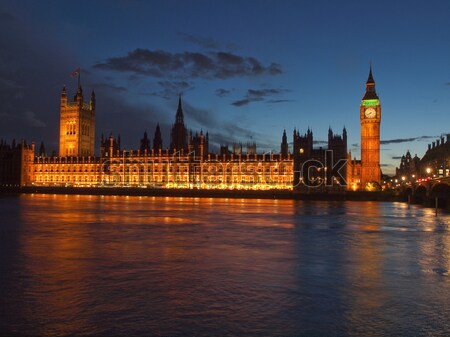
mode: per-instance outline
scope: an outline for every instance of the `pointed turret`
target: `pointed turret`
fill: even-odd
[[[66,86],[64,85],[62,90],[61,97],[61,107],[65,107],[67,103],[67,97]]]
[[[288,154],[288,147],[286,131],[284,128],[282,139],[281,148],[281,154],[283,158],[287,158]]]
[[[176,120],[173,126],[172,125],[171,135],[170,150],[171,152],[175,151],[179,151],[181,153],[184,151],[188,151],[189,147],[189,135],[185,126],[182,106],[181,95],[179,97],[178,108],[176,114]]]
[[[78,103],[78,105],[82,106],[83,102],[83,94],[81,85],[80,85],[77,90],[76,94],[74,98],[74,101]]]
[[[145,130],[143,137],[140,142],[140,151],[143,153],[146,149],[148,153],[150,150],[150,140],[148,139],[148,135],[146,131]]]
[[[178,106],[176,116],[176,123],[179,123],[184,124],[184,118],[183,114],[182,105],[181,94],[179,95],[179,99]]]
[[[375,99],[379,99],[376,93],[375,86],[375,82],[373,78],[372,71],[372,65],[370,65],[370,67],[368,79],[366,83],[366,90],[364,95],[363,100]]]
[[[92,90],[90,101],[90,104],[91,110],[95,110],[96,100],[96,98],[94,90]]]
[[[367,84],[375,84],[375,82],[373,78],[372,71],[372,65],[370,62],[370,69],[368,79],[366,83]]]
[[[153,148],[155,152],[155,153],[162,149],[162,139],[160,127],[158,122],[156,128],[155,133],[153,141]]]

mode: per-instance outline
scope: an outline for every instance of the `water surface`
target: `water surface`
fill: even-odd
[[[450,239],[448,215],[434,216],[434,210],[397,203],[363,202],[311,202],[288,200],[89,196],[55,195],[23,195],[0,198],[0,334],[59,336],[63,335],[230,336],[376,336],[390,335],[415,336],[450,336]]]

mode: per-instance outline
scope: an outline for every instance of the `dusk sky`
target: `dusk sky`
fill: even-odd
[[[345,125],[349,139],[349,149],[359,160],[360,142],[359,108],[371,63],[382,110],[381,133],[381,165],[384,173],[392,174],[402,155],[408,150],[422,158],[429,144],[442,134],[450,133],[450,0],[406,1],[127,1],[2,1],[0,5],[0,137],[10,142],[13,138],[45,143],[48,152],[59,149],[59,102],[62,86],[66,85],[70,99],[75,94],[77,79],[69,75],[77,68],[81,67],[81,81],[86,101],[94,88],[97,98],[96,127],[96,152],[101,134],[120,134],[123,147],[136,149],[146,129],[152,140],[157,121],[162,127],[164,147],[169,147],[169,129],[175,118],[178,94],[182,94],[187,129],[208,131],[212,150],[217,152],[219,144],[256,141],[258,152],[279,150],[284,128],[291,143],[294,127],[303,134],[311,127],[317,147],[326,145],[328,127],[340,134]]]

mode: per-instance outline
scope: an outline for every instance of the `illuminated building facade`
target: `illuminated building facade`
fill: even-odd
[[[32,165],[33,177],[30,181],[36,185],[65,186],[113,186],[136,187],[171,188],[227,189],[250,189],[254,190],[283,189],[293,189],[293,162],[289,153],[277,154],[256,154],[256,144],[245,154],[226,151],[220,154],[209,154],[209,136],[202,131],[188,134],[184,121],[181,96],[179,100],[175,123],[172,128],[170,148],[163,150],[161,131],[157,124],[152,146],[146,131],[141,140],[139,150],[122,150],[120,137],[115,138],[112,134],[106,139],[102,134],[100,142],[100,157],[93,156],[83,144],[88,144],[79,136],[80,128],[75,126],[75,131],[66,131],[65,125],[82,125],[88,119],[89,130],[95,129],[95,95],[92,93],[90,105],[82,101],[82,90],[79,86],[74,102],[67,103],[65,88],[61,100],[61,118],[62,134],[60,140],[60,157],[37,157]],[[79,155],[64,155],[71,144],[77,144],[82,143],[82,147],[72,146]],[[86,135],[81,131],[81,136]]]
[[[23,160],[14,166],[16,171],[20,171],[20,179],[6,179],[16,185],[71,186],[107,186],[163,188],[232,189],[245,189],[260,190],[281,189],[286,190],[310,188],[323,189],[366,189],[368,184],[380,182],[380,168],[379,157],[381,109],[371,69],[360,108],[361,134],[361,160],[352,159],[347,150],[347,132],[344,127],[342,134],[335,134],[329,128],[327,147],[314,148],[313,133],[310,129],[303,135],[294,129],[292,153],[290,152],[285,129],[283,134],[279,153],[257,154],[255,143],[249,142],[245,153],[241,143],[234,143],[231,150],[226,146],[221,146],[219,153],[210,153],[208,132],[188,132],[184,120],[182,101],[180,96],[174,124],[171,129],[169,146],[164,147],[159,123],[156,128],[153,139],[145,132],[137,148],[128,150],[122,148],[120,137],[100,135],[100,156],[94,156],[96,93],[91,94],[89,102],[84,102],[81,84],[72,102],[68,100],[65,87],[61,94],[60,119],[60,142],[59,155],[34,157],[34,145],[21,148]],[[3,157],[10,157],[4,145]],[[333,171],[340,162],[339,174]],[[9,164],[2,164],[5,173]]]
[[[361,103],[360,108],[361,140],[361,172],[360,183],[362,189],[375,189],[380,187],[381,181],[380,156],[380,134],[381,112],[381,107],[379,99],[375,89],[375,82],[372,75],[372,68],[370,67],[369,77],[366,83],[366,90]]]
[[[293,166],[290,155],[285,159],[280,155],[271,154],[253,155],[229,155],[209,154],[204,159],[199,156],[191,155],[180,155],[172,153],[167,150],[163,151],[118,150],[114,154],[113,145],[105,151],[105,157],[37,157],[33,165],[34,169],[34,184],[39,185],[80,186],[105,186],[179,188],[226,189],[251,189],[255,190],[276,189],[292,189]],[[111,144],[116,141],[110,136]]]
[[[366,88],[360,106],[361,143],[361,160],[357,160],[353,158],[351,152],[348,153],[347,160],[347,189],[352,190],[359,190],[374,191],[381,190],[380,146],[380,136],[381,108],[380,101],[375,89],[375,82],[372,73],[372,68],[370,65],[369,75],[366,84]]]
[[[428,144],[428,148],[424,156],[420,160],[416,154],[413,158],[408,150],[405,156],[403,155],[400,162],[400,166],[396,168],[396,178],[399,180],[414,181],[418,178],[430,177],[435,178],[441,178],[450,176],[450,134],[443,135],[434,141],[430,144]]]
[[[18,145],[13,139],[12,144],[8,144],[2,140],[0,140],[0,186],[23,186],[31,184],[33,181],[34,174],[33,167],[35,147],[34,141],[30,146],[23,140]]]

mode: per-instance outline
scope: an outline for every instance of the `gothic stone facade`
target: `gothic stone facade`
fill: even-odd
[[[344,127],[342,135],[335,135],[330,127],[328,135],[328,143],[326,148],[314,148],[313,133],[309,128],[305,135],[300,135],[299,131],[294,130],[293,139],[293,153],[289,152],[286,131],[283,133],[280,153],[257,154],[255,144],[248,144],[246,154],[242,150],[242,145],[233,145],[233,152],[223,145],[219,154],[209,152],[209,136],[207,132],[188,133],[185,125],[182,104],[180,96],[175,120],[170,135],[170,146],[164,150],[159,124],[157,125],[152,143],[146,132],[137,150],[121,149],[120,137],[116,138],[111,134],[107,139],[102,134],[100,144],[100,156],[94,156],[95,116],[96,103],[93,91],[89,102],[83,102],[83,89],[79,86],[73,101],[68,100],[65,87],[61,95],[60,120],[60,143],[59,156],[40,156],[30,159],[34,154],[34,148],[23,148],[25,159],[21,161],[20,178],[13,181],[21,185],[70,186],[124,186],[164,188],[241,189],[301,189],[305,187],[349,189],[364,189],[369,182],[380,183],[379,148],[379,132],[381,116],[381,109],[370,68],[369,78],[366,84],[366,91],[360,107],[361,135],[361,161],[351,160],[351,154],[347,152],[347,133]],[[347,163],[341,168],[339,176],[328,176],[331,165],[347,159]],[[309,166],[305,172],[304,167],[307,162],[317,162],[323,164]],[[303,180],[306,171],[308,175],[308,184]],[[328,156],[332,152],[332,163]]]

